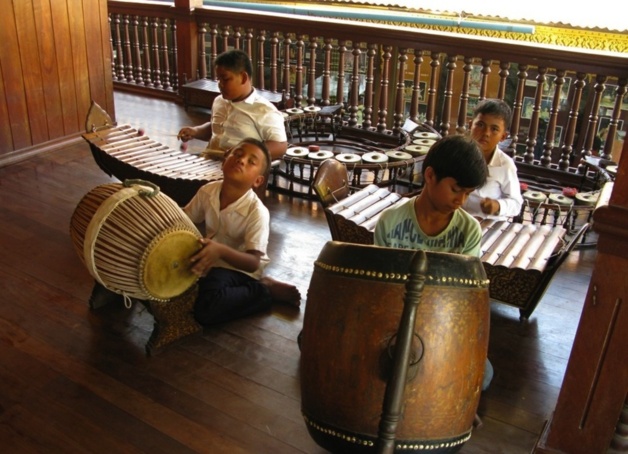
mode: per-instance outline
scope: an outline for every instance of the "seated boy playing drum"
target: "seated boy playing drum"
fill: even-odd
[[[423,188],[420,194],[410,198],[403,203],[397,204],[385,210],[377,222],[374,234],[374,243],[379,246],[407,249],[420,249],[428,251],[465,254],[479,257],[482,234],[480,224],[476,219],[461,208],[470,193],[485,183],[488,173],[487,164],[477,143],[473,139],[459,135],[452,135],[443,138],[433,144],[427,154],[422,166]],[[492,366],[487,359],[482,389],[486,389],[492,378]]]
[[[270,216],[268,210],[253,190],[263,184],[265,171],[270,165],[270,154],[264,143],[256,139],[243,140],[226,154],[223,164],[223,180],[211,182],[202,187],[183,210],[195,224],[205,223],[206,236],[200,240],[202,247],[191,259],[193,272],[199,276],[199,293],[194,309],[194,315],[198,322],[204,325],[219,323],[269,309],[273,301],[285,303],[298,307],[301,299],[298,289],[293,285],[277,281],[269,277],[263,277],[263,270],[270,260],[266,254],[270,227]]]

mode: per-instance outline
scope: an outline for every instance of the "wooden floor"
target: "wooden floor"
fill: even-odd
[[[0,169],[0,448],[3,453],[324,453],[310,438],[300,413],[299,354],[296,339],[302,324],[303,312],[282,307],[183,339],[155,357],[146,357],[144,347],[152,331],[153,317],[139,305],[130,309],[115,304],[91,311],[87,305],[94,282],[77,256],[69,235],[69,221],[79,200],[94,187],[113,180],[96,166],[86,143],[82,143]],[[597,251],[590,248],[576,251],[567,259],[529,322],[520,325],[517,309],[496,304],[492,307],[489,357],[496,369],[493,384],[482,396],[479,409],[484,424],[463,447],[462,453],[529,453],[557,400]],[[272,217],[269,274],[297,285],[305,299],[315,258],[330,236],[323,213],[315,202],[270,192],[266,200]],[[116,93],[117,122],[144,128],[148,136],[177,147],[175,135],[181,125],[202,121],[202,117],[169,102]]]

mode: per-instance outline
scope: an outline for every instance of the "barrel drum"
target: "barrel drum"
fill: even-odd
[[[392,365],[392,355],[403,309],[409,269],[415,251],[328,241],[317,259],[309,287],[301,341],[301,377],[302,411],[309,433],[320,446],[335,453],[375,453],[384,396]],[[428,452],[433,453],[456,452],[469,439],[480,396],[489,335],[489,306],[488,283],[484,269],[478,258],[444,253],[427,253],[427,271],[416,314],[409,368],[405,385],[404,406],[395,437],[395,452]]]
[[[174,200],[159,191],[158,187],[149,182],[127,180],[124,184],[113,183],[97,186],[85,195],[75,209],[70,222],[70,235],[79,256],[92,276],[101,284],[110,290],[128,297],[165,302],[184,293],[195,284],[197,277],[191,272],[189,258],[199,249],[201,234],[195,226]]]

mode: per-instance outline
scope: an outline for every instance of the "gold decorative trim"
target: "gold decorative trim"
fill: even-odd
[[[403,283],[409,280],[409,273],[392,273],[360,268],[352,268],[333,265],[317,260],[314,265],[324,270],[338,274],[352,276],[356,276],[362,278],[368,278],[383,281]],[[489,279],[480,279],[462,278],[454,276],[444,276],[426,275],[425,277],[429,284],[436,285],[450,285],[464,287],[488,287],[489,283]]]
[[[395,449],[409,451],[424,451],[447,448],[452,448],[466,443],[471,437],[472,432],[470,431],[457,439],[451,441],[430,443],[426,441],[406,442],[396,443]],[[325,435],[337,438],[346,442],[371,448],[375,446],[374,439],[362,438],[355,435],[349,434],[337,429],[323,426],[303,415],[306,424]]]

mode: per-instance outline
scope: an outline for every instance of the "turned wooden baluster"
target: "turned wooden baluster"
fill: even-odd
[[[345,61],[347,49],[345,40],[338,40],[338,70],[337,89],[336,96],[337,100],[337,104],[344,104],[344,93],[345,71]]]
[[[207,35],[207,23],[204,22],[198,25],[198,73],[196,76],[197,79],[207,79],[207,53],[205,45],[205,38]],[[214,79],[213,70],[212,71],[211,78]],[[211,40],[211,34],[210,36],[210,42]],[[211,46],[210,49],[214,49]]]
[[[584,80],[587,75],[584,73],[577,73],[574,88],[572,99],[570,103],[570,110],[561,152],[561,157],[558,164],[561,170],[567,170],[571,164],[571,160],[574,153],[573,145],[574,145],[575,134],[579,116],[579,107],[584,87],[586,83]]]
[[[486,99],[488,90],[488,79],[491,72],[491,67],[492,61],[487,59],[482,59],[482,66],[481,75],[482,73],[480,84],[480,91],[478,101],[482,101],[482,100]]]
[[[133,56],[132,60],[134,61],[133,67],[134,75],[134,80],[136,84],[143,84],[142,71],[142,65],[140,49],[139,31],[138,33],[139,25],[139,16],[133,16],[133,19],[131,23],[132,27],[132,32],[133,40],[132,44],[133,50]]]
[[[440,132],[443,137],[449,134],[450,123],[449,119],[451,114],[453,94],[454,71],[457,66],[456,64],[457,56],[448,56],[446,68],[447,69],[446,78],[446,85],[443,94],[443,103],[440,127]]]
[[[116,61],[114,49],[114,39],[115,33],[114,22],[112,18],[113,14],[109,14],[108,17],[110,36],[109,42],[110,42],[111,69],[112,75],[112,80],[117,82],[118,76],[116,70]]]
[[[154,86],[152,79],[152,73],[151,56],[149,40],[149,20],[147,16],[144,16],[141,23],[142,35],[142,45],[143,67],[143,78],[145,86],[153,88]]]
[[[511,157],[514,157],[517,153],[516,149],[517,137],[519,132],[521,115],[525,86],[528,75],[527,70],[529,66],[521,64],[518,67],[518,72],[517,74],[518,80],[515,97],[512,108],[512,122],[510,128],[510,137],[513,139],[505,152]]]
[[[295,107],[297,108],[301,107],[303,98],[303,76],[304,42],[302,34],[297,34],[295,46],[296,46],[296,58],[295,81]]]
[[[316,105],[316,50],[318,47],[318,38],[314,36],[309,36],[309,58],[308,81],[308,97],[307,101],[308,105]]]
[[[158,31],[159,25],[157,18],[150,18],[150,26],[152,30],[152,57],[153,62],[152,75],[153,83],[155,88],[161,88],[161,69],[160,62],[159,35]]]
[[[123,45],[124,53],[123,51],[124,58],[125,78],[126,82],[130,83],[134,81],[133,72],[133,66],[130,35],[129,29],[130,21],[130,15],[124,15],[123,20],[123,34],[124,38]]]
[[[470,78],[473,67],[473,58],[465,57],[464,59],[463,74],[463,78],[458,115],[456,130],[457,134],[465,134],[467,130],[467,116],[469,93]]]
[[[209,65],[210,77],[212,80],[216,80],[216,71],[214,63],[216,58],[218,54],[218,24],[211,24],[209,27],[210,53],[209,58]],[[203,59],[202,61],[205,68],[205,73],[206,75],[201,77],[207,77],[207,66],[205,65],[206,58],[203,54]],[[202,52],[205,53],[205,48],[204,43],[202,40],[203,46]],[[199,32],[200,35],[200,29]]]
[[[531,164],[535,158],[534,153],[537,142],[537,137],[542,99],[543,89],[546,79],[545,75],[548,69],[544,67],[539,67],[538,69],[536,93],[532,112],[530,122],[527,141],[526,140],[527,147],[524,156],[524,161]]]
[[[605,159],[612,160],[612,150],[616,136],[617,129],[621,112],[624,96],[626,92],[626,79],[620,79],[617,88],[615,92],[615,96],[613,112],[608,126],[608,130],[603,150],[600,150],[600,156]]]
[[[241,32],[242,28],[243,27],[235,26],[233,28],[233,45],[234,49],[238,50],[242,49],[242,36]]]
[[[373,122],[373,115],[374,111],[373,106],[375,76],[375,58],[377,54],[377,45],[370,42],[367,46],[367,54],[366,83],[364,99],[364,105],[362,123],[362,127],[365,129],[371,129]]]
[[[279,32],[273,32],[270,41],[270,90],[274,92],[278,92],[278,72],[279,38]]]
[[[382,71],[380,88],[380,92],[377,131],[382,132],[386,130],[387,123],[386,119],[388,111],[388,91],[390,72],[390,61],[392,56],[391,52],[392,46],[387,45],[383,47],[382,62]]]
[[[243,45],[242,49],[247,55],[251,56],[253,55],[252,51],[253,47],[254,31],[255,30],[251,28],[247,28],[245,36],[243,40]]]
[[[413,58],[414,67],[413,86],[412,91],[410,113],[410,119],[416,123],[421,123],[422,121],[419,114],[419,104],[420,100],[425,98],[426,93],[421,93],[420,81],[421,71],[421,65],[423,61],[422,52],[420,49],[414,49],[414,60]]]
[[[168,24],[168,19],[161,19],[161,44],[160,48],[161,52],[163,67],[162,74],[162,89],[167,90],[171,89],[170,76],[169,55],[168,36],[167,32],[169,27]]]
[[[291,83],[290,79],[291,75],[290,50],[292,41],[289,33],[283,33],[283,65],[282,69],[283,75],[283,89],[287,94],[291,94]]]
[[[177,91],[179,87],[179,81],[178,72],[176,68],[178,68],[178,57],[177,34],[177,28],[176,21],[172,19],[171,24],[172,48],[172,58],[174,71],[172,74],[172,90]]]
[[[396,91],[396,96],[393,120],[393,132],[398,133],[403,125],[405,117],[405,78],[407,55],[407,48],[400,48],[398,56],[397,78]]]
[[[605,83],[608,76],[602,75],[598,75],[596,78],[596,82],[594,86],[594,97],[591,109],[589,113],[585,139],[581,153],[581,159],[591,155],[594,139],[596,135],[599,116],[598,114],[602,96],[605,89]],[[579,173],[583,173],[587,171],[583,163],[578,166]]]
[[[439,53],[437,52],[431,52],[430,56],[431,58],[430,65],[431,69],[429,83],[427,98],[426,123],[433,127],[435,122],[436,103],[436,99],[438,87],[439,73],[440,66]]]
[[[331,55],[333,47],[331,38],[324,38],[323,54],[324,58],[324,62],[322,74],[322,83],[321,106],[327,106],[331,104],[330,99],[331,68]]]
[[[255,83],[256,87],[260,89],[265,89],[265,61],[264,63],[265,56],[264,52],[266,39],[266,30],[259,30],[257,37],[257,71]]]
[[[360,67],[359,67],[361,51],[359,42],[353,41],[353,49],[352,53],[353,57],[352,71],[351,84],[349,106],[349,118],[348,122],[349,126],[356,126],[358,122],[357,116],[359,101],[359,84],[360,80],[359,73]]]
[[[565,80],[564,77],[565,71],[558,69],[556,72],[556,76],[554,82],[554,91],[549,120],[545,138],[543,155],[541,158],[541,164],[546,167],[548,167],[552,161],[552,151],[555,145],[560,145],[555,143],[555,133],[558,114],[560,107],[562,88]]]
[[[230,35],[229,26],[225,25],[221,27],[221,34],[220,32],[221,40],[222,41],[220,51],[223,52],[227,51],[229,48],[229,39]]]
[[[507,86],[507,82],[509,74],[510,62],[500,62],[499,81],[498,93],[497,94],[498,99],[504,100]]]

